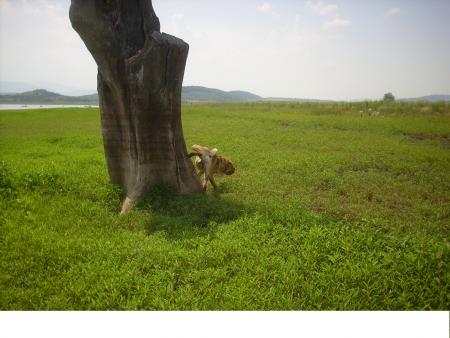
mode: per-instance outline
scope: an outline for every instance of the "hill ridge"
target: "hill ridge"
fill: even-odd
[[[287,102],[335,102],[331,100],[295,98],[275,97],[262,97],[247,91],[238,90],[226,91],[214,88],[210,88],[201,86],[183,86],[182,91],[182,101],[187,102],[253,102],[264,101]],[[44,89],[34,89],[34,90],[17,93],[4,94],[0,93],[0,104],[75,104],[98,105],[98,94],[95,93],[87,95],[75,96],[64,95]],[[414,102],[421,101],[427,101],[431,102],[442,101],[450,101],[450,95],[440,94],[438,95],[434,94],[425,96],[413,98],[399,98],[398,101]]]

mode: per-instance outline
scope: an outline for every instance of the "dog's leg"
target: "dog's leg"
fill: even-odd
[[[215,182],[213,177],[211,176],[209,179],[209,180],[213,186],[215,190],[216,188],[217,190],[217,186]]]

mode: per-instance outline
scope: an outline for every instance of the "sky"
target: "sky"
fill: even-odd
[[[414,97],[432,94],[450,94],[450,0],[330,0],[274,0],[270,1],[248,0],[153,0],[153,5],[161,23],[161,30],[185,40],[190,46],[183,85],[197,85],[227,90],[245,90],[266,97],[291,97],[342,100],[379,99],[387,92],[392,92],[397,98]],[[71,27],[68,15],[70,0],[0,0],[0,80],[30,83],[55,84],[72,88],[96,90],[96,65],[80,38]]]

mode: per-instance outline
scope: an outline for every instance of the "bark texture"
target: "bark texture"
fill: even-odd
[[[97,63],[98,69],[98,91],[100,103],[101,122],[106,159],[111,181],[123,187],[130,199],[141,196],[151,187],[157,184],[164,183],[174,186],[180,193],[201,191],[201,184],[187,155],[181,124],[181,93],[183,76],[189,47],[187,43],[175,37],[160,32],[160,25],[150,0],[71,0],[70,19],[73,27],[78,33]]]

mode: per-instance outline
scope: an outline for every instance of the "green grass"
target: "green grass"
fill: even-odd
[[[362,102],[326,104],[301,103],[208,104],[183,106],[183,122],[186,142],[216,147],[235,162],[237,169],[234,176],[218,179],[219,191],[179,197],[166,187],[155,188],[126,216],[118,216],[122,193],[108,182],[97,109],[61,109],[18,111],[0,111],[0,309],[71,309],[244,310],[296,310],[337,309],[342,310],[449,309],[450,301],[450,117],[448,104]],[[379,116],[368,116],[368,108],[381,112]]]

